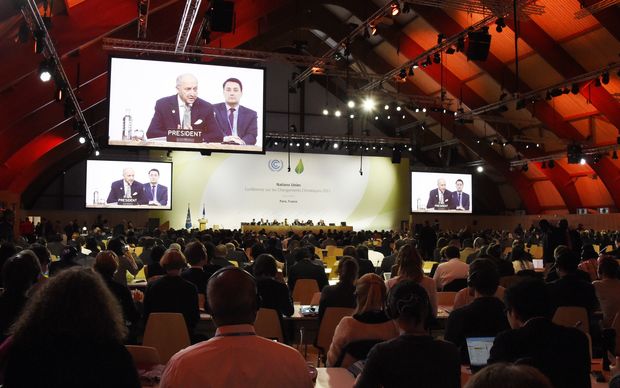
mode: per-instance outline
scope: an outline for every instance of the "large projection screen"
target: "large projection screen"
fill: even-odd
[[[412,212],[450,213],[472,213],[473,196],[472,191],[472,174],[460,173],[428,172],[411,172],[411,208]]]
[[[109,161],[105,160],[87,160],[85,208],[146,209],[153,210],[158,209],[167,210],[171,209],[172,199],[172,163],[164,162]]]
[[[133,147],[150,147],[170,149],[208,150],[263,153],[264,133],[264,69],[238,67],[111,57],[109,71],[109,114],[108,141],[110,145]]]

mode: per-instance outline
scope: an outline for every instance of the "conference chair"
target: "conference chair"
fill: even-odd
[[[385,341],[381,339],[371,339],[369,340],[363,340],[352,342],[348,344],[343,348],[341,353],[338,359],[334,365],[329,365],[332,367],[336,367],[347,368],[356,362],[360,360],[365,360],[372,347],[377,344]]]
[[[455,279],[443,286],[442,291],[448,291],[457,292],[461,290],[462,289],[467,287],[467,279]]]
[[[295,284],[292,294],[293,301],[298,302],[302,305],[307,305],[311,304],[312,298],[315,293],[320,291],[316,280],[312,279],[298,279]]]
[[[275,309],[260,308],[257,313],[254,324],[255,330],[257,335],[270,339],[274,339],[281,343],[284,343],[284,338],[280,320],[278,313]]]
[[[321,292],[315,292],[312,297],[310,304],[311,305],[319,305],[320,302]]]
[[[437,292],[437,304],[440,306],[453,306],[454,302],[457,292],[453,291],[441,291]]]
[[[337,267],[338,261],[336,256],[327,256],[322,259],[322,260],[325,265],[326,270],[328,267],[331,271],[328,275],[329,279],[331,279],[335,277],[337,277]]]
[[[334,307],[327,307],[319,326],[315,346],[319,351],[318,353],[317,366],[319,366],[321,361],[326,365],[326,356],[331,344],[336,327],[343,317],[352,315],[354,310],[353,308]]]
[[[500,276],[499,285],[505,288],[508,288],[526,279],[526,277],[519,275],[511,275],[507,276],[503,276],[501,278]],[[522,272],[524,271],[519,271]]]
[[[156,348],[159,353],[161,362],[165,364],[174,354],[190,345],[190,338],[184,318],[181,313],[151,313],[147,321],[143,339],[143,346],[150,346]]]
[[[201,312],[203,312],[205,311],[206,299],[206,295],[201,293],[198,293],[198,307]]]
[[[160,358],[158,350],[154,347],[146,346],[130,345],[126,345],[125,347],[131,355],[135,366],[155,365],[160,364]]]
[[[587,334],[591,333],[590,332],[589,327],[589,319],[587,311],[584,307],[572,306],[559,306],[556,310],[553,316],[552,321],[557,324],[563,326],[577,328]]]
[[[617,313],[614,318],[611,328],[615,331],[615,355],[620,355],[620,313]]]

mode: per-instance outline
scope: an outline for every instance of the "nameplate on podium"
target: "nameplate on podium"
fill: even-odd
[[[138,205],[138,203],[137,198],[119,198],[117,202],[118,206],[119,205],[127,206]]]
[[[434,207],[435,210],[448,210],[448,208],[449,208],[447,204],[436,204]]]
[[[202,131],[198,130],[176,129],[167,130],[166,141],[170,142],[189,143],[202,143],[203,141],[202,135]]]

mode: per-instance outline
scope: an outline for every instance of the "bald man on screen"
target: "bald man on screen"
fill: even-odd
[[[135,181],[135,172],[132,168],[128,167],[123,169],[123,179],[113,182],[106,202],[109,204],[112,203],[117,203],[121,199],[136,199],[136,204],[146,204],[148,201],[144,192],[144,188],[142,183]]]
[[[430,191],[428,200],[426,208],[429,209],[439,209],[439,210],[452,208],[452,193],[446,189],[446,180],[440,177],[437,181],[437,188]]]

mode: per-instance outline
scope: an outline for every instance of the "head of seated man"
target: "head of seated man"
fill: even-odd
[[[181,270],[187,267],[187,261],[185,257],[181,251],[177,249],[169,248],[164,254],[160,261],[160,265],[164,268],[168,275],[179,275]]]
[[[210,279],[207,289],[207,298],[213,318],[217,326],[248,324],[253,325],[258,307],[257,292],[256,284],[254,278],[247,272],[236,267],[227,267],[216,272]]]

